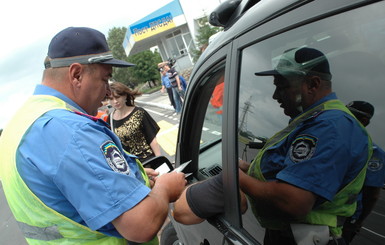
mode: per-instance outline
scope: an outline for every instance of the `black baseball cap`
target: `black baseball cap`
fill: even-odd
[[[94,29],[85,27],[68,27],[54,36],[49,45],[47,57],[44,63],[46,68],[67,67],[74,63],[87,64],[94,64],[98,63],[111,65],[115,67],[129,67],[135,65],[124,61],[113,58],[112,53],[109,48],[104,34]]]
[[[374,113],[374,106],[368,102],[364,101],[351,101],[345,106],[356,116],[364,116],[370,119],[373,117]]]
[[[305,47],[301,48],[295,48],[287,50],[281,55],[273,59],[273,61],[278,60],[277,66],[272,70],[264,71],[255,73],[255,75],[260,76],[271,76],[280,75],[286,77],[292,75],[319,75],[322,79],[330,81],[332,77],[330,70],[329,63],[325,55],[320,51],[316,49]]]

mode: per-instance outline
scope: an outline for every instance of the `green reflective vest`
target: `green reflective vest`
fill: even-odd
[[[338,236],[342,233],[341,228],[343,220],[341,217],[350,217],[356,211],[356,197],[362,188],[365,178],[367,162],[365,166],[353,180],[336,194],[331,202],[327,201],[314,209],[302,220],[298,220],[297,223],[301,223],[319,225],[325,225],[329,226],[330,231],[333,235]],[[295,118],[286,128],[277,133],[267,141],[265,145],[258,154],[250,166],[248,174],[262,181],[266,181],[260,169],[261,160],[268,149],[286,139],[295,128],[302,122],[324,110],[341,110],[355,118],[342,102],[338,100],[329,100]],[[263,210],[257,210],[257,209],[252,198],[249,197],[253,212],[263,227],[271,229],[280,230],[288,229],[291,221],[271,217],[267,217],[263,214]],[[369,149],[367,161],[369,160],[372,153],[372,145],[370,137],[368,135]],[[365,128],[360,124],[362,130],[366,132]]]
[[[75,109],[56,97],[45,95],[34,95],[28,99],[26,103],[19,110],[4,130],[0,140],[0,176],[8,203],[13,214],[28,243],[31,244],[62,244],[109,245],[128,244],[125,239],[108,236],[99,232],[92,230],[85,226],[73,221],[45,205],[27,186],[18,173],[16,165],[16,154],[19,144],[25,133],[29,128],[40,116],[49,111],[55,109],[62,109],[73,110]],[[137,162],[139,167],[148,187],[150,182],[141,164]],[[149,244],[158,244],[156,236]]]

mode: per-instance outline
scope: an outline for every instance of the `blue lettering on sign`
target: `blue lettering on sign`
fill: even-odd
[[[157,29],[158,28],[166,26],[173,22],[173,18],[171,14],[172,13],[167,13],[165,14],[149,20],[133,26],[130,26],[131,33],[135,35],[139,35],[146,34],[149,30],[153,31]]]

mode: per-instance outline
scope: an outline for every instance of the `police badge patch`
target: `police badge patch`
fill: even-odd
[[[383,167],[383,163],[380,160],[379,158],[373,157],[369,160],[367,169],[374,172],[376,171],[380,171]]]
[[[315,137],[308,135],[299,135],[293,142],[289,150],[290,154],[290,157],[292,161],[297,163],[306,160],[310,159],[313,155],[316,149],[317,140]]]
[[[124,158],[122,154],[117,147],[114,142],[110,141],[108,141],[101,145],[101,149],[106,160],[109,166],[116,172],[117,172],[128,175],[130,171],[128,164]]]

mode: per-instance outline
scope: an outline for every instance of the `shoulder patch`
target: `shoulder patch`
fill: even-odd
[[[379,158],[373,157],[369,160],[368,164],[368,168],[367,166],[368,170],[369,170],[374,172],[379,171],[383,168],[383,164],[380,160]]]
[[[292,143],[290,149],[289,148],[290,156],[290,157],[292,161],[297,163],[306,160],[310,159],[313,156],[316,149],[317,142],[317,138],[314,137],[309,135],[299,135]]]
[[[100,148],[108,164],[111,168],[113,171],[128,175],[130,173],[130,169],[128,164],[122,154],[117,147],[115,143],[111,141],[106,141],[108,142],[103,143]]]

